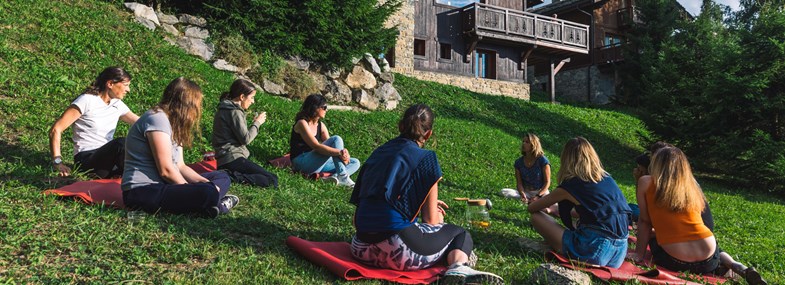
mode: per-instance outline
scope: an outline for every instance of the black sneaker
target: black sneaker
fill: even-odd
[[[240,198],[234,195],[225,195],[227,196],[223,197],[220,203],[221,204],[229,211],[234,207],[239,204]]]
[[[218,217],[220,210],[217,206],[212,206],[204,211],[202,214],[203,217],[212,219]]]
[[[768,284],[753,267],[749,267],[744,271],[743,275],[746,282],[751,285],[766,285]]]

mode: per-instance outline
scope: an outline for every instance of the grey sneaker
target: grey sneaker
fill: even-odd
[[[492,273],[475,270],[464,264],[455,264],[450,266],[444,274],[444,277],[440,280],[440,284],[456,285],[471,284],[485,284],[500,285],[504,284],[504,280],[499,276]]]
[[[225,195],[227,196],[223,197],[220,203],[227,209],[227,211],[231,210],[234,207],[239,204],[240,198],[234,195]]]
[[[338,185],[339,181],[337,177],[335,176],[326,176],[328,177],[324,177],[320,178],[320,181],[326,183],[331,184]]]
[[[349,175],[338,175],[337,180],[337,184],[341,186],[353,187],[355,184],[355,182],[351,179]]]

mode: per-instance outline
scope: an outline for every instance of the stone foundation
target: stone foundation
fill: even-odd
[[[399,70],[393,69],[396,72],[422,80],[435,82],[454,86],[468,90],[473,92],[505,96],[526,100],[529,100],[530,94],[529,84],[470,77],[433,72],[414,70],[407,73]]]
[[[617,75],[615,70],[609,70],[605,72],[601,72],[596,66],[591,66],[561,71],[555,75],[556,85],[556,101],[588,102],[600,105],[610,103],[612,97],[616,96],[616,79]],[[543,87],[547,83],[548,75],[530,76],[534,74],[533,68],[528,71],[530,75],[529,80],[535,88],[544,90]],[[591,79],[591,85],[587,81],[587,77]],[[587,90],[591,87],[591,93]]]

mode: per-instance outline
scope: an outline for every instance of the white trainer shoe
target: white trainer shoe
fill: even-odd
[[[355,184],[355,182],[351,179],[349,175],[338,175],[337,178],[337,184],[341,186],[353,187]]]

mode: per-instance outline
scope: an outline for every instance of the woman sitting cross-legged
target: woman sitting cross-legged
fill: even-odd
[[[230,178],[225,172],[220,171],[198,174],[183,162],[183,146],[190,147],[195,133],[198,133],[198,122],[201,116],[202,92],[197,84],[181,77],[174,80],[167,86],[159,103],[143,114],[129,130],[126,143],[125,169],[122,178],[123,202],[130,208],[143,210],[151,214],[160,211],[178,214],[194,214],[210,217],[217,217],[219,213],[228,213],[239,201],[238,196],[226,195],[230,186]]]
[[[73,125],[74,156],[74,165],[80,168],[94,172],[99,178],[107,178],[121,175],[123,171],[125,153],[124,149],[125,137],[113,138],[119,120],[132,125],[138,118],[122,101],[130,89],[131,75],[121,68],[117,67],[109,67],[100,72],[92,85],[73,101],[52,126],[49,135],[53,166],[60,176],[69,176],[72,170],[63,163],[61,152],[61,140],[62,134],[69,126]]]
[[[557,175],[558,186],[553,192],[530,204],[527,209],[531,214],[531,222],[535,229],[554,250],[571,258],[597,265],[618,268],[623,263],[628,245],[628,228],[631,211],[621,191],[615,181],[603,168],[599,158],[591,144],[584,138],[579,137],[568,140],[561,154],[561,166]],[[567,228],[560,225],[552,218],[541,211],[556,203],[559,203],[559,211],[562,221]],[[579,217],[577,225],[573,225],[571,211],[574,207]]]
[[[330,136],[326,126],[321,120],[325,118],[327,111],[327,103],[324,96],[317,94],[312,94],[305,99],[295,119],[295,123],[292,128],[290,139],[290,157],[294,170],[309,174],[324,172],[336,173],[336,175],[327,178],[339,185],[352,187],[355,182],[349,177],[360,168],[360,163],[358,159],[350,157],[349,152],[344,146],[343,139],[339,136]]]
[[[494,274],[475,270],[470,267],[476,260],[473,250],[473,242],[469,233],[463,228],[444,222],[446,204],[438,198],[438,182],[443,177],[435,152],[421,149],[432,134],[433,114],[429,107],[421,104],[412,106],[406,110],[398,125],[400,135],[374,150],[361,170],[350,200],[356,207],[354,218],[356,233],[352,239],[351,252],[356,259],[368,265],[396,270],[417,270],[427,268],[446,261],[449,267],[441,284],[487,283],[492,284],[503,284],[502,278]],[[416,221],[421,216],[421,222]]]
[[[693,176],[687,157],[680,149],[673,147],[665,147],[658,150],[653,154],[649,168],[650,175],[644,175],[638,180],[637,193],[637,200],[640,208],[636,252],[628,257],[636,261],[641,261],[647,247],[651,250],[655,264],[674,271],[686,271],[698,274],[711,273],[721,275],[729,269],[743,276],[748,284],[768,284],[754,268],[749,268],[737,262],[728,254],[720,249],[712,230],[713,224],[705,197]]]
[[[255,102],[256,90],[251,82],[242,79],[238,79],[232,84],[229,92],[224,93],[221,97],[217,112],[214,117],[212,141],[212,145],[215,150],[218,169],[224,169],[228,171],[233,181],[255,185],[261,187],[278,186],[278,177],[252,161],[248,160],[250,153],[247,147],[257,135],[260,127],[266,121],[266,112],[262,112],[255,117],[252,125],[248,128],[245,111]]]

